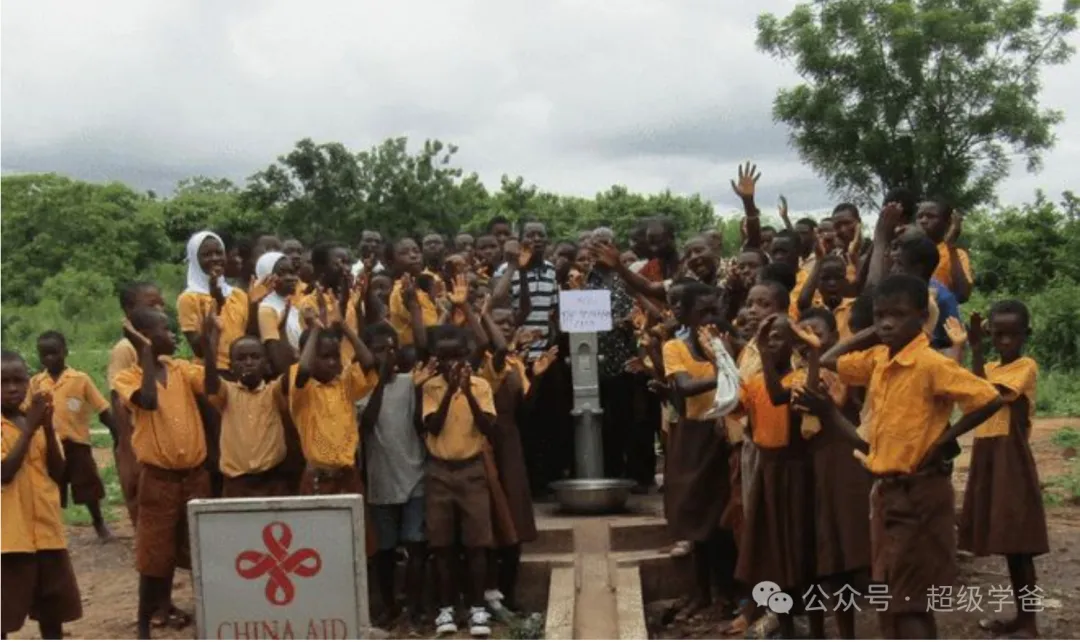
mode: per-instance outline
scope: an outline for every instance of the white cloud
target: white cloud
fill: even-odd
[[[2,46],[3,170],[8,171],[60,171],[91,179],[119,179],[164,192],[179,178],[199,173],[244,179],[306,136],[362,149],[394,135],[437,138],[460,145],[459,163],[495,187],[501,174],[520,175],[546,189],[588,195],[620,182],[638,190],[700,192],[726,210],[735,204],[726,184],[739,159],[760,160],[765,201],[784,191],[796,209],[819,209],[830,202],[819,181],[786,145],[786,131],[768,116],[775,89],[794,80],[792,71],[754,49],[754,17],[761,11],[787,11],[791,0],[739,3],[662,0],[517,2],[475,1],[343,2],[247,1],[154,3],[139,1],[10,0],[3,5]],[[1028,175],[1020,163],[999,192],[1007,203],[1028,199],[1040,185],[1053,195],[1072,186],[1080,153],[1080,128],[1073,118],[1058,129],[1060,141],[1040,175]],[[1080,61],[1046,73],[1044,103],[1070,112],[1080,105],[1076,84]]]

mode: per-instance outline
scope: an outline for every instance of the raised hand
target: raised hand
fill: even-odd
[[[617,268],[621,260],[621,256],[618,248],[609,243],[603,242],[595,242],[590,244],[589,248],[593,253],[598,263],[610,269]]]
[[[459,307],[463,306],[467,303],[469,291],[467,279],[462,273],[454,277],[452,290],[449,297],[451,304]]]
[[[532,260],[533,256],[533,249],[530,243],[525,242],[522,247],[517,259],[519,268],[526,268]]]
[[[853,261],[858,259],[861,251],[862,239],[862,222],[856,222],[854,229],[854,237],[848,247],[848,255]]]
[[[515,351],[518,349],[529,346],[540,338],[541,334],[539,330],[522,326],[516,330],[509,347]]]
[[[285,334],[288,323],[289,316],[292,309],[292,303],[290,299],[286,299],[285,306],[282,311],[278,323],[279,337],[285,337]]]
[[[737,180],[732,180],[731,185],[733,190],[741,199],[746,200],[753,199],[755,192],[757,183],[761,176],[756,167],[748,161],[743,165],[738,166]]]
[[[779,318],[779,314],[772,314],[765,319],[761,324],[756,334],[757,347],[763,355],[769,351],[769,337],[772,330]]]
[[[406,273],[401,278],[401,293],[403,302],[408,310],[419,304],[415,282],[411,275]]]
[[[896,230],[904,221],[904,216],[903,207],[900,203],[894,202],[890,202],[885,204],[880,214],[878,222],[878,232],[883,233],[887,239],[891,239],[894,235]],[[858,233],[852,241],[852,245],[862,237]],[[851,252],[849,247],[849,254],[855,256]]]
[[[702,326],[697,329],[697,336],[698,342],[706,358],[711,362],[715,362],[716,356],[713,346],[713,341],[719,337],[719,331],[715,326],[711,325]]]
[[[540,376],[549,369],[556,359],[558,355],[558,346],[552,346],[537,358],[533,365],[533,370],[534,376]]]
[[[271,273],[261,280],[257,280],[253,275],[249,283],[248,294],[249,300],[252,304],[257,305],[263,301],[269,294],[275,290],[278,283],[278,277]]]
[[[973,349],[980,348],[984,337],[987,333],[987,328],[983,319],[979,312],[973,312],[970,318],[970,326],[967,339]]]
[[[575,268],[572,268],[569,273],[567,283],[567,288],[573,290],[583,289],[585,279],[585,275]]]
[[[209,293],[216,303],[219,308],[224,304],[224,293],[221,284],[223,277],[219,274],[215,271],[210,277],[209,282]]]
[[[32,433],[44,425],[50,420],[53,408],[53,400],[51,394],[46,392],[37,392],[32,399],[26,415],[26,421],[23,430]]]
[[[433,357],[424,363],[417,363],[412,372],[414,385],[419,386],[436,376],[438,371],[438,361]]]
[[[786,228],[791,228],[791,222],[790,224],[788,203],[786,198],[782,193],[779,197],[778,213]]]
[[[955,317],[948,317],[943,325],[951,344],[955,347],[961,346],[968,341],[968,333],[959,319]]]
[[[505,260],[509,264],[519,265],[519,260],[522,253],[522,249],[520,244],[517,240],[509,239],[503,244],[503,252]]]
[[[807,345],[813,349],[820,349],[821,345],[821,340],[811,329],[809,325],[800,323],[791,326],[792,333],[795,339]]]
[[[123,322],[122,329],[124,335],[138,352],[140,352],[151,345],[151,341],[131,324],[130,320],[125,318]]]
[[[815,228],[813,232],[814,242],[814,246],[813,251],[816,259],[819,260],[823,259],[827,253],[823,238],[820,236]]]
[[[949,245],[955,244],[962,232],[964,215],[961,211],[955,210],[952,215],[950,225],[944,238],[944,242]]]

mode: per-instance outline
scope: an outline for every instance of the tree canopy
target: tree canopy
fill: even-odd
[[[763,13],[757,20],[758,48],[793,64],[804,82],[777,92],[773,116],[790,127],[792,141],[803,159],[825,178],[833,192],[863,203],[878,203],[891,187],[906,186],[918,195],[943,195],[964,209],[994,201],[996,185],[1008,174],[1011,154],[1023,155],[1030,169],[1038,168],[1043,153],[1055,143],[1054,128],[1064,117],[1060,111],[1040,107],[1041,69],[1066,62],[1074,51],[1066,37],[1075,30],[1080,0],[1066,0],[1062,12],[1040,15],[1039,0],[817,0],[799,5],[785,18]]]

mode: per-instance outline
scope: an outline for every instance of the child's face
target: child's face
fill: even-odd
[[[682,313],[682,293],[684,289],[684,285],[676,285],[668,289],[666,300],[674,318],[680,323],[685,325],[686,323]]]
[[[160,290],[156,287],[147,286],[139,289],[135,294],[135,300],[132,309],[143,307],[154,309],[160,311],[164,311],[164,301]]]
[[[990,317],[990,334],[993,346],[1004,361],[1012,361],[1019,357],[1029,331],[1020,314],[999,312]]]
[[[713,294],[700,296],[696,299],[692,308],[687,315],[687,325],[695,328],[715,321],[717,302],[717,296]]]
[[[492,227],[491,232],[496,239],[498,246],[500,249],[512,235],[512,230],[509,223],[497,223]]]
[[[336,287],[341,281],[342,277],[350,267],[350,256],[346,247],[333,247],[329,252],[327,265],[324,273],[321,279],[324,285],[332,287]]]
[[[575,261],[577,253],[572,245],[564,243],[556,244],[555,251],[555,262],[556,271],[562,274],[566,273]]]
[[[156,355],[171,355],[175,353],[176,347],[176,339],[169,326],[168,318],[163,314],[159,314],[154,317],[153,322],[143,333],[150,342],[152,351]]]
[[[230,355],[230,369],[234,378],[249,387],[254,388],[258,386],[267,370],[267,362],[263,345],[255,337],[246,337],[233,344]]]
[[[772,256],[772,248],[775,238],[776,231],[763,228],[760,232],[761,242],[761,249],[771,256]]]
[[[215,238],[211,237],[207,237],[201,244],[197,252],[197,258],[199,266],[207,275],[220,277],[225,274],[226,260],[226,253],[221,243]],[[235,261],[240,261],[238,254]]]
[[[592,270],[594,262],[593,255],[589,250],[582,248],[576,254],[574,263],[574,267],[584,275],[588,275]]]
[[[442,236],[438,234],[429,234],[422,239],[423,247],[423,260],[429,265],[439,265],[443,258],[445,250],[445,242]]]
[[[771,315],[784,313],[776,299],[775,293],[769,286],[761,285],[756,285],[749,290],[744,308],[748,319],[755,332],[762,322]]]
[[[43,368],[52,373],[57,373],[64,369],[67,353],[67,349],[61,342],[55,339],[48,338],[38,341],[37,346],[39,360]]]
[[[320,337],[316,349],[316,353],[311,373],[312,377],[322,383],[326,383],[341,375],[342,369],[340,342],[330,337]]]
[[[841,263],[831,259],[830,261],[822,265],[819,280],[819,290],[826,301],[835,301],[842,298],[846,284],[846,267]]]
[[[684,250],[684,260],[688,269],[703,283],[714,283],[717,265],[715,256],[704,238],[697,238],[687,243]]]
[[[463,255],[467,260],[471,262],[475,245],[475,241],[472,235],[468,234],[460,234],[455,237],[455,252]]]
[[[273,273],[278,279],[275,289],[275,293],[283,297],[288,297],[294,293],[298,282],[297,276],[292,261],[287,257],[279,260],[274,266]]]
[[[750,318],[750,314],[748,309],[744,307],[739,310],[733,324],[737,334],[741,338],[745,340],[752,337],[755,327]]]
[[[407,272],[415,276],[419,274],[423,268],[421,250],[413,239],[403,239],[395,245],[394,253],[395,257],[395,262],[397,269],[403,272]]]
[[[830,252],[837,247],[837,234],[832,220],[827,219],[820,222],[818,228],[818,236],[821,240],[827,252]]]
[[[393,283],[390,277],[381,273],[371,279],[369,286],[374,296],[385,305],[389,305],[389,299],[393,287]]]
[[[380,366],[385,363],[387,359],[394,358],[397,348],[397,343],[394,337],[387,335],[381,334],[374,337],[371,341],[369,347]]]
[[[833,215],[833,225],[836,236],[845,248],[854,240],[855,232],[858,221],[854,213],[849,210],[842,210]]]
[[[927,310],[918,310],[908,296],[898,295],[879,297],[874,299],[874,323],[877,335],[892,353],[896,353],[918,336],[927,318]]]
[[[26,398],[29,384],[29,374],[26,364],[20,359],[7,359],[0,362],[0,401],[3,407],[3,412],[8,413],[17,412]]]
[[[468,262],[466,258],[460,254],[455,254],[447,257],[444,263],[444,271],[447,277],[452,278],[460,274],[462,274],[467,270]]]
[[[475,252],[481,263],[492,267],[498,260],[500,253],[500,246],[496,238],[491,235],[485,235],[478,238],[475,245]]]
[[[936,202],[923,202],[919,204],[916,216],[916,223],[921,227],[925,234],[933,240],[938,241],[943,238],[950,222]]]
[[[297,274],[302,281],[309,283],[314,279],[314,269],[311,260],[311,255],[310,251],[304,251],[301,257],[301,264]]]
[[[513,313],[510,309],[502,308],[498,308],[491,311],[491,318],[493,322],[502,334],[505,341],[509,342],[512,338],[516,329],[514,325]]]
[[[786,263],[797,269],[800,257],[793,237],[787,236],[777,238],[772,241],[770,255],[773,261],[780,263]]]
[[[441,370],[444,374],[448,371],[450,367],[455,366],[465,361],[468,356],[468,348],[466,342],[461,339],[453,338],[451,339],[441,339],[436,342],[433,352],[437,359]]]
[[[764,265],[762,258],[757,252],[742,252],[738,257],[735,264],[734,269],[735,274],[740,281],[747,284],[753,282],[757,273]]]
[[[795,225],[795,231],[799,238],[804,253],[813,248],[815,243],[814,227],[812,227],[805,223]]]
[[[830,331],[828,324],[823,320],[819,318],[811,318],[803,320],[799,324],[800,327],[810,330],[821,342],[821,352],[826,351],[836,343],[837,338],[834,333]],[[809,346],[800,342],[796,349],[801,357],[807,359],[809,351]]]
[[[774,357],[776,364],[781,364],[790,363],[792,348],[791,333],[787,317],[778,319],[770,328],[767,343],[767,352]]]
[[[289,239],[284,242],[282,246],[282,252],[292,263],[294,272],[299,272],[303,264],[304,258],[304,247],[302,243],[295,239]]]

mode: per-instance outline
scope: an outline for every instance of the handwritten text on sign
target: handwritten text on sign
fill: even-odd
[[[367,600],[362,498],[357,494],[327,497],[275,498],[245,500],[197,501],[189,505],[193,534],[198,628],[202,639],[355,639],[365,636],[369,620]]]
[[[561,331],[573,333],[604,332],[612,330],[611,293],[607,290],[571,290],[560,292],[559,297]]]

